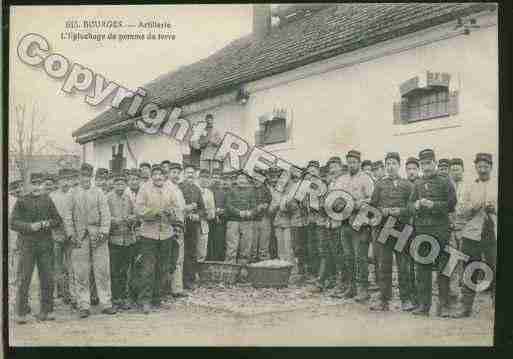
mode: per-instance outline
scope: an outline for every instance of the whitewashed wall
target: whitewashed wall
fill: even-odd
[[[293,115],[293,130],[291,143],[269,146],[272,151],[286,159],[303,166],[310,158],[324,161],[331,155],[344,155],[351,147],[360,150],[365,158],[373,160],[383,159],[386,151],[399,151],[403,157],[416,156],[420,150],[430,147],[434,148],[438,158],[462,157],[467,166],[467,174],[473,175],[471,164],[477,151],[492,152],[497,160],[498,138],[498,62],[497,27],[492,27],[472,32],[469,36],[462,35],[373,60],[291,82],[253,93],[247,105],[247,117],[251,123],[247,126],[246,139],[253,141],[254,131],[258,124],[258,116],[277,107],[291,108]],[[434,72],[447,72],[451,74],[451,88],[459,91],[459,115],[441,119],[424,121],[415,124],[393,125],[393,103],[400,100],[399,84],[426,70]]]

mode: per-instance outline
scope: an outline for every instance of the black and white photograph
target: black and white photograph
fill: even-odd
[[[7,169],[3,206],[7,238],[3,240],[8,338],[9,347],[121,347],[414,346],[494,346],[499,194],[499,4],[490,2],[418,3],[376,3],[57,5],[8,6],[8,93],[6,133]]]

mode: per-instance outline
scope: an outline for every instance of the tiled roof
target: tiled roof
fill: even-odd
[[[146,100],[154,102],[162,107],[179,106],[202,99],[233,89],[242,84],[287,71],[314,62],[437,25],[474,13],[495,8],[494,4],[478,3],[399,3],[395,4],[338,4],[315,13],[303,19],[275,28],[266,37],[259,39],[252,34],[235,40],[214,54],[204,59],[160,76],[143,87],[147,90]],[[116,109],[109,109],[72,133],[74,137],[115,124],[129,118],[127,114]]]

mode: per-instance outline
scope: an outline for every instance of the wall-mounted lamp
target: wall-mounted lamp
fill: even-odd
[[[243,105],[246,104],[249,99],[249,93],[243,89],[240,89],[237,95],[237,102],[238,102]]]

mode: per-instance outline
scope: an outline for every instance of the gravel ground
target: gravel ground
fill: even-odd
[[[326,295],[310,294],[307,287],[291,287],[278,290],[262,289],[256,290],[247,286],[239,286],[235,288],[199,288],[187,299],[174,302],[171,310],[161,310],[145,315],[133,310],[112,316],[99,314],[99,308],[93,306],[93,316],[81,320],[58,300],[56,304],[56,322],[38,322],[33,319],[26,325],[16,325],[11,316],[9,336],[11,345],[20,346],[60,345],[71,346],[92,346],[96,345],[117,346],[129,345],[134,346],[265,346],[292,345],[296,346],[393,345],[493,345],[493,312],[489,295],[483,293],[478,297],[475,314],[472,318],[460,320],[443,319],[433,316],[429,318],[418,318],[398,310],[399,302],[393,302],[391,311],[387,313],[369,312],[368,307],[354,302],[333,299]],[[37,279],[32,291],[32,305],[34,312],[38,311]]]

